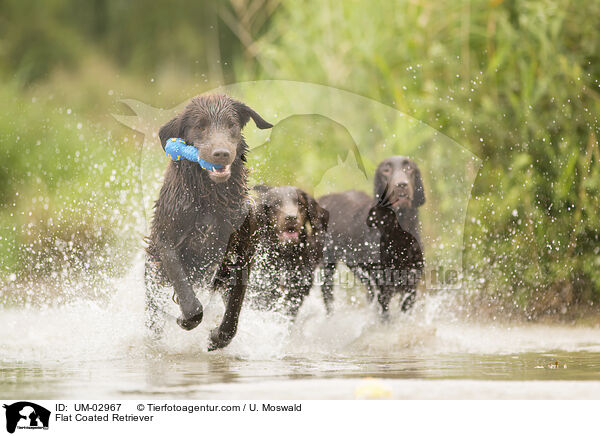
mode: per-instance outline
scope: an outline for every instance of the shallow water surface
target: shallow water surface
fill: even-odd
[[[85,300],[57,307],[35,308],[5,308],[0,311],[0,325],[4,334],[0,340],[0,393],[3,398],[193,398],[197,399],[256,398],[350,399],[362,395],[361,386],[374,384],[374,396],[407,398],[600,398],[600,328],[531,324],[513,325],[460,321],[449,315],[450,298],[440,295],[422,297],[409,315],[400,315],[384,326],[379,322],[374,307],[337,301],[336,313],[329,318],[325,315],[317,289],[307,300],[296,323],[292,325],[279,315],[244,309],[236,338],[227,349],[206,353],[208,330],[216,325],[222,312],[221,299],[202,294],[206,315],[202,325],[191,332],[182,331],[171,322],[163,339],[157,343],[148,343],[143,324],[143,288],[139,268],[116,287],[113,299],[101,302]]]

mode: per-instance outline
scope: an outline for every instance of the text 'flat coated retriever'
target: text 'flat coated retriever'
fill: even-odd
[[[323,246],[322,237],[327,228],[329,213],[319,205],[312,196],[294,186],[271,187],[260,185],[254,188],[258,196],[257,206],[258,242],[248,293],[255,307],[265,310],[276,309],[283,309],[289,317],[295,318],[304,299],[309,293],[313,283],[313,274],[322,258]]]
[[[330,218],[323,258],[323,280],[322,291],[327,311],[331,313],[333,300],[333,279],[337,262],[344,262],[356,276],[367,286],[369,299],[376,294],[381,307],[383,317],[387,319],[390,300],[394,294],[402,295],[402,311],[408,310],[414,302],[416,290],[424,265],[423,253],[419,233],[418,207],[425,203],[425,195],[419,168],[410,158],[399,156],[393,156],[381,162],[375,172],[374,185],[374,199],[360,191],[351,191],[326,195],[319,199],[319,204],[330,212]]]
[[[251,259],[255,248],[254,240],[257,227],[255,213],[248,197],[246,161],[247,146],[240,131],[251,118],[260,130],[273,127],[248,106],[225,95],[207,95],[193,98],[183,111],[160,129],[159,136],[163,149],[169,138],[176,137],[197,148],[200,158],[223,167],[212,171],[206,170],[196,163],[184,160],[170,162],[166,171],[163,184],[157,201],[147,250],[146,275],[146,302],[147,326],[156,334],[161,334],[164,323],[163,308],[169,303],[171,288],[182,313],[177,322],[183,329],[192,330],[202,321],[203,308],[193,289],[194,285],[208,284],[222,292],[226,307],[221,324],[210,333],[209,350],[226,347],[235,335],[248,277]]]

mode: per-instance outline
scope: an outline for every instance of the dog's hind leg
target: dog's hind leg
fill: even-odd
[[[383,321],[389,321],[389,309],[390,301],[393,294],[384,288],[382,288],[377,296],[379,303],[381,307],[381,316]]]
[[[286,295],[285,300],[286,312],[287,316],[294,320],[296,319],[297,315],[305,297],[311,289],[305,289],[303,290],[298,290],[290,292]]]
[[[405,312],[412,308],[415,302],[416,296],[416,290],[414,289],[410,289],[403,295],[403,299],[401,307],[401,312]]]
[[[322,295],[327,313],[327,314],[331,314],[333,311],[333,285],[334,283],[333,278],[335,273],[336,267],[336,263],[325,263],[323,266],[323,282],[321,288]]]
[[[313,282],[313,271],[309,269],[300,268],[294,271],[288,272],[288,276],[285,285],[285,303],[287,315],[293,320],[295,320],[305,298],[309,295]]]
[[[369,269],[361,265],[354,267],[352,269],[353,274],[357,277],[366,288],[367,290],[367,300],[369,304],[373,301],[376,291],[378,287],[375,279],[369,271]]]
[[[236,334],[238,325],[239,317],[245,295],[255,249],[256,219],[251,210],[239,231],[231,236],[224,260],[216,274],[213,284],[213,288],[224,290],[228,295],[224,314],[220,325],[211,331],[209,339],[208,351],[212,351],[227,346]]]
[[[164,330],[166,309],[170,298],[169,288],[161,284],[158,273],[158,263],[147,260],[145,266],[145,273],[144,277],[145,285],[145,324],[152,339],[160,339]]]

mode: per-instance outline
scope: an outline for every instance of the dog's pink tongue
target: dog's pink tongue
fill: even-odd
[[[298,237],[299,233],[296,231],[287,231],[283,232],[283,237],[286,239],[294,239]]]

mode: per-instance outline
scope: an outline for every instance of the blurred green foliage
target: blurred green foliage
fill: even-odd
[[[84,3],[67,0],[30,1],[0,0],[0,87],[2,111],[0,115],[0,202],[2,273],[20,272],[39,262],[15,248],[31,240],[26,226],[37,226],[50,216],[67,226],[62,237],[87,231],[92,250],[122,239],[104,231],[95,236],[94,230],[119,227],[114,220],[109,226],[100,223],[112,214],[95,212],[82,231],[57,211],[72,210],[75,216],[89,209],[89,192],[97,192],[109,209],[122,194],[132,190],[130,176],[118,176],[119,186],[110,185],[112,171],[128,174],[140,141],[106,115],[121,110],[116,99],[127,96],[167,107],[221,83],[261,79],[289,79],[338,87],[382,102],[429,124],[484,160],[473,190],[466,223],[464,266],[474,279],[466,282],[491,301],[510,305],[532,316],[595,301],[600,297],[600,152],[598,147],[600,96],[600,3],[551,0],[463,0],[442,4],[429,0],[323,2],[314,0],[231,0],[227,2],[157,1],[150,8],[145,1],[96,0]],[[452,207],[453,186],[439,181],[432,187],[433,201],[445,210]],[[451,165],[424,151],[421,167]],[[84,127],[80,130],[66,108],[73,107]],[[73,158],[85,145],[87,158]],[[93,161],[104,170],[90,170]],[[36,204],[49,204],[49,213]]]
[[[600,107],[600,38],[597,31],[600,8],[599,2],[525,1],[461,1],[443,4],[427,0],[391,2],[352,1],[334,4],[308,0],[285,2],[260,44],[260,55],[270,67],[262,76],[311,81],[341,87],[385,102],[433,126],[485,160],[474,188],[467,221],[465,264],[478,284],[490,297],[512,302],[533,316],[547,310],[563,310],[582,301],[588,302],[600,296],[600,165],[598,116]]]
[[[326,172],[337,166],[339,161],[351,158],[363,160],[361,154],[353,140],[344,127],[321,115],[299,115],[287,118],[278,124],[269,138],[269,142],[253,149],[249,157],[250,165],[257,163],[251,174],[253,182],[271,185],[291,185],[298,186],[312,193],[314,189],[321,183]],[[367,178],[365,173],[363,178],[354,180],[356,189],[366,188],[370,191],[370,186],[364,186]],[[343,180],[343,189],[348,187],[348,180]]]
[[[90,286],[98,283],[97,271],[115,273],[122,272],[130,257],[134,238],[140,237],[134,220],[122,218],[136,213],[136,198],[128,196],[139,190],[135,167],[137,153],[135,149],[114,142],[110,131],[103,130],[74,114],[70,108],[56,107],[48,97],[26,101],[15,87],[3,86],[0,90],[0,206],[0,276],[14,285],[39,281],[49,286],[80,278],[82,273],[91,273],[86,280]]]
[[[40,2],[33,0],[1,0],[0,7],[2,14],[0,21],[0,35],[1,67],[24,85],[47,77],[56,68],[76,68],[85,56],[96,55],[104,57],[127,70],[146,77],[168,68],[172,64],[186,74],[201,77],[220,60],[218,54],[219,42],[227,48],[233,45],[226,40],[233,38],[229,32],[220,32],[214,25],[216,11],[212,2],[179,1],[157,0],[150,5],[143,0],[92,0],[83,4],[72,0],[51,0]],[[211,48],[211,43],[216,45],[217,55]]]

